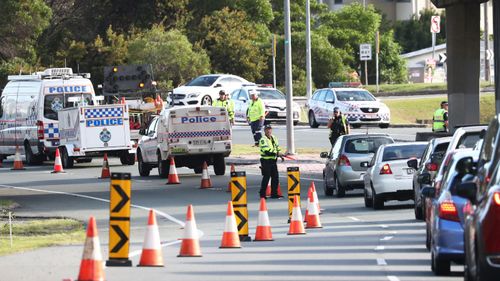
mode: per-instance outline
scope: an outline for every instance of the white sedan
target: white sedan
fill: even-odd
[[[364,176],[364,201],[366,207],[372,207],[375,209],[383,209],[385,201],[393,200],[406,201],[414,198],[413,193],[413,174],[415,170],[409,167],[407,163],[409,159],[415,158],[419,161],[428,143],[426,142],[411,142],[405,143],[389,144],[380,146],[371,162],[360,163],[369,168]]]

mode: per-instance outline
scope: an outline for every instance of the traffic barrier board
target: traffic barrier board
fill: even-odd
[[[251,237],[249,235],[248,219],[247,198],[247,189],[246,172],[231,172],[231,195],[238,231],[239,236],[241,241],[251,241]]]
[[[289,222],[290,220],[292,215],[294,200],[294,196],[297,195],[299,200],[298,203],[300,207],[300,174],[299,167],[288,167],[287,169],[288,181],[288,200]]]

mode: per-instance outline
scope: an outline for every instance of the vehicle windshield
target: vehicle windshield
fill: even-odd
[[[364,138],[348,140],[345,145],[345,152],[347,153],[366,154],[371,153],[375,153],[381,145],[393,143],[393,139],[380,137],[381,138]]]
[[[186,86],[199,86],[208,87],[212,85],[219,77],[220,76],[201,76],[192,80],[185,85]]]
[[[68,102],[69,97],[83,97],[83,104],[88,105],[93,105],[92,96],[91,94],[82,94],[84,95],[76,94],[53,94],[49,95],[45,95],[44,102],[44,117],[50,119],[54,120],[58,120],[58,111],[64,108],[73,106],[73,102]]]
[[[372,96],[369,92],[360,90],[361,91],[335,91],[338,100],[341,101],[374,101],[376,100],[373,95]]]
[[[282,93],[275,89],[271,89],[267,90],[259,89],[260,97],[261,98],[267,100],[273,100],[271,99],[277,100],[281,100],[285,99],[285,97]]]
[[[385,147],[384,150],[383,157],[382,161],[386,161],[399,160],[413,158],[421,158],[424,151],[427,145],[428,144],[412,144],[410,145],[393,146]]]

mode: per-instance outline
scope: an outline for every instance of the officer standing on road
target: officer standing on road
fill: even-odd
[[[446,101],[442,101],[441,104],[441,108],[436,110],[434,113],[433,118],[433,129],[432,127],[433,132],[447,132],[448,130],[448,102]]]
[[[278,140],[272,133],[272,128],[270,124],[266,125],[264,130],[265,134],[260,140],[259,142],[261,158],[260,157],[262,175],[263,175],[260,192],[260,197],[265,199],[266,195],[266,191],[269,180],[271,177],[271,198],[282,198],[278,194],[279,177],[277,165],[277,158],[279,157],[284,161],[283,155],[280,151]]]
[[[349,123],[348,122],[346,118],[340,111],[338,107],[335,107],[333,112],[334,116],[329,121],[327,126],[330,130],[329,137],[332,147],[333,146],[338,138],[342,135],[346,135],[350,133]]]
[[[247,111],[247,120],[251,127],[252,132],[254,139],[254,143],[257,148],[262,135],[261,134],[262,126],[264,125],[265,111],[265,106],[262,100],[258,96],[258,91],[254,90],[249,91],[252,100],[249,105]]]
[[[234,125],[234,103],[233,101],[229,99],[228,101],[227,96],[224,90],[221,90],[219,93],[219,97],[213,104],[213,106],[222,107],[226,108],[226,110],[227,110],[231,126],[232,125]]]

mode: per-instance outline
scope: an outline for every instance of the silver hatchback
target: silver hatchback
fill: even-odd
[[[347,190],[360,189],[364,189],[364,183],[363,178],[368,167],[361,167],[362,162],[370,161],[379,147],[384,144],[394,143],[394,141],[388,134],[357,134],[355,135],[347,135],[339,137],[330,152],[322,152],[320,156],[327,159],[323,172],[324,190],[326,196],[344,197]]]

